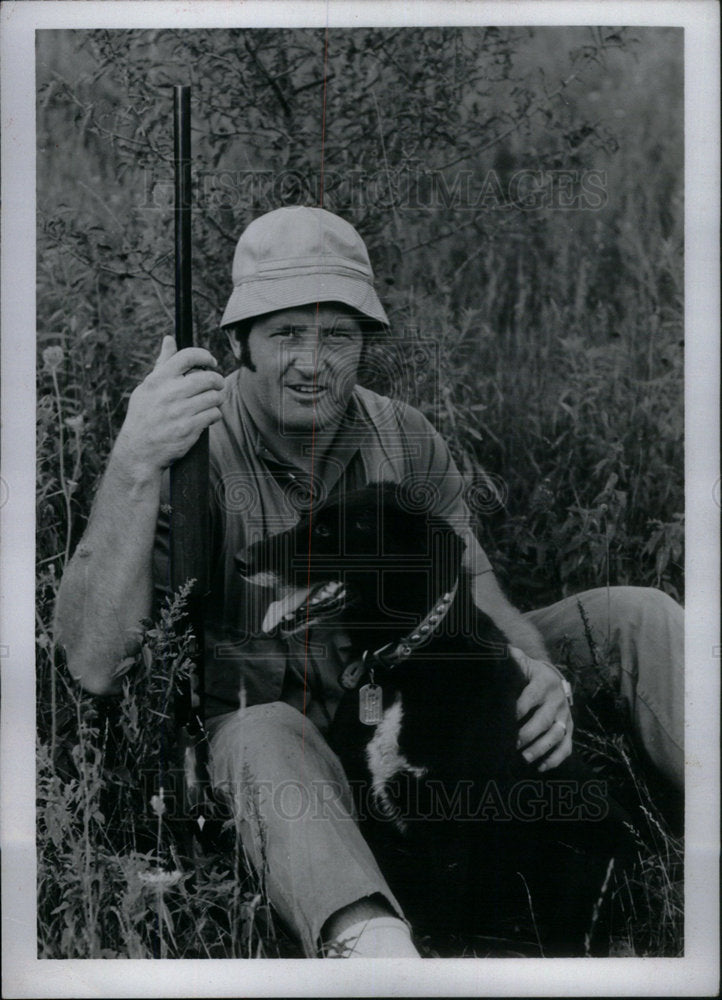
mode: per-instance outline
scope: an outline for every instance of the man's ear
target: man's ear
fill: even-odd
[[[240,362],[241,354],[241,345],[238,338],[235,325],[232,325],[224,328],[225,333],[231,350],[236,360]]]

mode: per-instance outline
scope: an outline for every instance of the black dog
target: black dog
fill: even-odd
[[[333,620],[348,633],[352,646],[351,662],[340,677],[347,689],[327,738],[341,759],[355,791],[362,830],[413,925],[436,934],[463,927],[511,937],[525,926],[544,954],[595,953],[594,929],[600,930],[598,898],[609,894],[610,861],[625,854],[624,815],[606,795],[604,786],[573,756],[556,769],[542,774],[525,762],[516,744],[519,726],[514,706],[526,682],[503,634],[474,604],[462,564],[463,542],[447,523],[423,510],[396,484],[379,484],[329,503],[300,520],[296,527],[250,547],[239,556],[239,569],[253,580],[277,587],[277,598],[266,614],[263,629],[289,635]]]

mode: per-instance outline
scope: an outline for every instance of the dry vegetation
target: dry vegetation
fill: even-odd
[[[682,316],[683,263],[681,31],[568,29],[358,30],[329,32],[322,203],[352,220],[367,238],[396,340],[371,352],[366,381],[421,406],[447,438],[466,477],[482,540],[511,598],[526,609],[590,586],[624,583],[654,585],[683,598]],[[53,601],[64,565],[81,535],[95,488],[132,388],[147,370],[172,319],[170,84],[193,84],[195,325],[197,337],[230,365],[217,331],[235,238],[250,218],[281,203],[320,202],[324,32],[39,32],[38,36],[38,463],[37,540],[39,953],[45,957],[294,955],[293,945],[273,926],[261,879],[247,876],[237,843],[187,864],[185,838],[157,793],[171,781],[173,675],[185,670],[186,637],[176,635],[177,605],[152,626],[120,700],[109,704],[82,695],[69,679],[52,635]],[[590,756],[639,805],[639,878],[623,899],[627,934],[613,946],[619,954],[674,955],[682,951],[681,847],[658,810],[623,724],[596,726],[591,716],[585,743]],[[459,949],[484,954],[514,950],[477,942]],[[589,695],[612,694],[604,669]]]

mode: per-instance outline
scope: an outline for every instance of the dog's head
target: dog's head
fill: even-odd
[[[401,485],[382,483],[342,496],[308,513],[291,529],[254,544],[236,556],[239,571],[251,582],[273,588],[274,598],[263,621],[264,632],[296,635],[310,626],[336,620],[351,633],[363,632],[366,643],[394,640],[415,627],[442,594],[451,589],[459,575],[464,543],[445,520],[430,514]]]

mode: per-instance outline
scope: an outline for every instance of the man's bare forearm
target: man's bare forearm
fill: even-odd
[[[203,430],[221,418],[220,405],[224,396],[224,381],[211,354],[203,348],[188,348],[177,352],[174,338],[166,336],[154,369],[131,394],[126,418],[115,445],[93,507],[88,528],[64,574],[56,605],[56,637],[66,650],[70,673],[94,694],[109,694],[119,689],[118,664],[137,649],[141,620],[150,614],[152,603],[152,557],[163,471],[185,454]]]
[[[485,572],[474,577],[473,594],[476,605],[489,616],[504,633],[511,644],[521,649],[530,657],[541,660],[549,660],[549,656],[541,636],[537,630],[506,598],[500,588],[492,572]]]
[[[94,694],[111,694],[119,688],[117,664],[137,649],[141,620],[150,614],[152,602],[152,551],[160,497],[161,472],[140,471],[129,462],[120,444],[116,444],[97,494],[87,529],[64,573],[56,604],[56,638],[65,647],[70,673]]]

